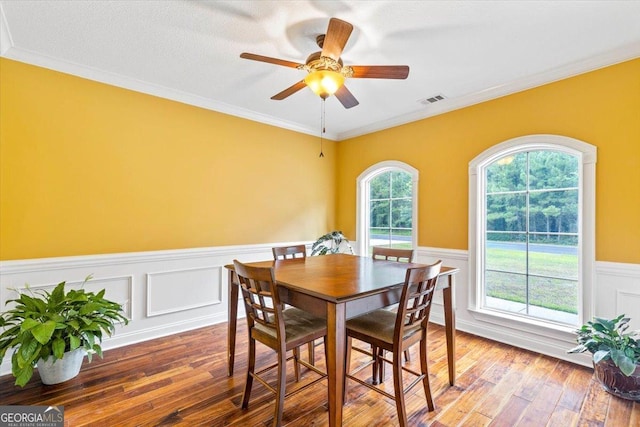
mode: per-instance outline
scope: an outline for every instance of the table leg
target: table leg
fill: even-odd
[[[345,376],[345,351],[346,329],[345,321],[346,317],[346,308],[344,303],[335,304],[333,303],[327,303],[327,359],[328,391],[329,425],[335,427],[342,425],[342,419],[343,399]]]
[[[455,381],[455,374],[456,370],[455,363],[455,318],[454,314],[452,293],[454,284],[453,281],[453,274],[448,274],[448,287],[443,290],[444,315],[447,347],[447,352],[449,376],[449,381],[450,385],[454,385]]]
[[[235,279],[235,272],[229,269],[228,276],[228,293],[229,297],[228,314],[228,345],[227,349],[228,367],[228,376],[232,376],[234,368],[235,347],[237,322],[238,300],[239,287]]]

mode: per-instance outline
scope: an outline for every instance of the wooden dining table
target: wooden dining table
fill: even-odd
[[[393,262],[346,254],[329,255],[285,260],[253,262],[247,265],[262,267],[274,267],[280,297],[283,302],[327,319],[327,358],[329,426],[342,426],[342,411],[345,374],[346,320],[364,313],[398,303],[407,268],[423,266],[422,264]],[[444,280],[439,280],[437,289],[442,290],[443,295],[449,376],[450,385],[455,385],[455,319],[452,297],[454,275],[460,269],[443,266],[440,275]],[[228,374],[233,375],[239,287],[232,265],[226,265],[229,271],[228,352]]]

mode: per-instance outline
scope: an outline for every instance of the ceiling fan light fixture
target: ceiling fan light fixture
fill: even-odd
[[[305,84],[317,95],[324,99],[335,93],[344,83],[345,78],[341,73],[330,70],[319,70],[309,73],[304,80]]]

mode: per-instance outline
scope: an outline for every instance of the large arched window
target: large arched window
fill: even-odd
[[[384,246],[398,248],[412,248],[416,246],[417,240],[417,194],[418,170],[404,163],[396,161],[385,161],[372,166],[365,171],[358,177],[357,231],[358,253],[364,255],[371,255],[371,246]]]
[[[591,316],[593,267],[595,260],[594,245],[595,169],[596,151],[595,147],[573,139],[554,135],[534,135],[510,140],[487,150],[470,163],[470,309],[479,313],[550,326],[574,328]]]

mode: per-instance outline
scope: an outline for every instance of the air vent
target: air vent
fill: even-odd
[[[446,99],[444,95],[440,94],[427,98],[425,98],[418,100],[418,102],[424,105],[429,105],[443,100]]]

